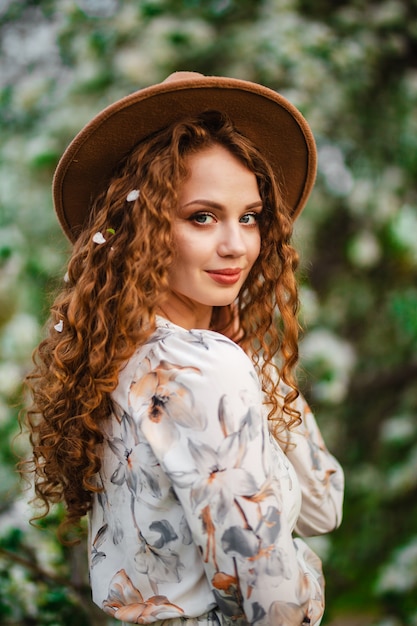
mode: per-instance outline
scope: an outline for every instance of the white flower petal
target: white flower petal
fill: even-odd
[[[93,242],[98,244],[102,244],[106,242],[106,240],[102,234],[101,232],[97,232],[93,237]]]
[[[60,320],[55,326],[54,324],[54,329],[58,332],[62,332],[63,330],[63,320]]]
[[[140,194],[140,190],[139,189],[135,189],[131,191],[130,191],[125,199],[129,202],[133,202],[137,200]]]

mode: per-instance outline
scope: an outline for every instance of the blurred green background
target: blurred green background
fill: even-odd
[[[327,581],[327,611],[323,623],[332,626],[417,626],[417,12],[417,0],[65,0],[21,1],[0,0],[0,100],[1,122],[0,171],[0,624],[10,625],[98,626],[112,623],[90,602],[84,545],[72,550],[59,545],[54,534],[61,511],[56,509],[38,530],[27,525],[31,512],[15,471],[15,454],[25,454],[27,443],[18,437],[17,414],[21,400],[21,379],[30,366],[31,351],[41,337],[51,295],[64,274],[68,247],[54,217],[50,194],[51,180],[56,162],[71,138],[101,108],[132,91],[164,79],[172,70],[185,69],[258,81],[283,93],[303,112],[311,124],[319,149],[319,177],[309,205],[297,222],[295,239],[301,255],[300,277],[304,333],[299,381],[315,412],[328,443],[345,467],[347,484],[344,524],[330,536],[310,540],[324,561]]]

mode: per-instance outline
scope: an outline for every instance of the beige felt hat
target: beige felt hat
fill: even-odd
[[[208,76],[193,72],[176,72],[161,83],[137,91],[107,107],[96,116],[77,134],[64,153],[58,164],[53,181],[53,196],[55,209],[63,230],[71,242],[75,242],[81,231],[89,210],[91,202],[106,184],[115,167],[131,150],[140,141],[177,120],[208,110],[217,110],[226,113],[239,131],[253,142],[270,163],[277,177],[286,203],[290,208],[294,220],[305,205],[315,181],[317,158],[316,146],[309,126],[299,111],[285,98],[273,90],[251,82],[232,78]]]

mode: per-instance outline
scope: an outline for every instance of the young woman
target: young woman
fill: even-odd
[[[47,336],[37,349],[36,367],[27,380],[35,399],[27,417],[34,451],[32,462],[37,497],[44,505],[64,501],[70,527],[88,513],[91,581],[94,601],[108,614],[125,623],[180,625],[212,624],[265,626],[319,624],[324,610],[323,582],[320,560],[294,532],[304,536],[329,532],[340,524],[343,494],[343,471],[324,445],[314,417],[298,392],[294,376],[298,341],[296,269],[297,255],[290,242],[293,221],[304,206],[315,179],[316,153],[311,131],[301,114],[278,93],[246,81],[179,72],[160,84],[134,93],[104,110],[78,134],[61,159],[54,180],[54,199],[58,218],[73,247],[65,283],[54,304]]]

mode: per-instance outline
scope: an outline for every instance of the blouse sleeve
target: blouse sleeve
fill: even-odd
[[[335,529],[340,525],[342,518],[344,487],[344,474],[340,465],[333,455],[327,449],[314,416],[304,398],[300,395],[295,406],[300,411],[302,422],[298,427],[287,432],[287,439],[283,447],[287,456],[296,470],[302,491],[302,501],[301,512],[296,525],[296,530],[300,535],[305,537],[327,533]]]
[[[228,340],[200,338],[190,332],[187,341],[174,335],[153,348],[148,370],[142,369],[132,382],[129,397],[131,413],[171,482],[183,509],[195,543],[200,549],[208,581],[220,610],[238,626],[253,624],[264,626],[319,624],[323,611],[323,584],[320,560],[301,539],[293,540],[281,501],[280,484],[273,476],[266,420],[262,419],[261,394],[257,378],[250,361],[237,346]]]

